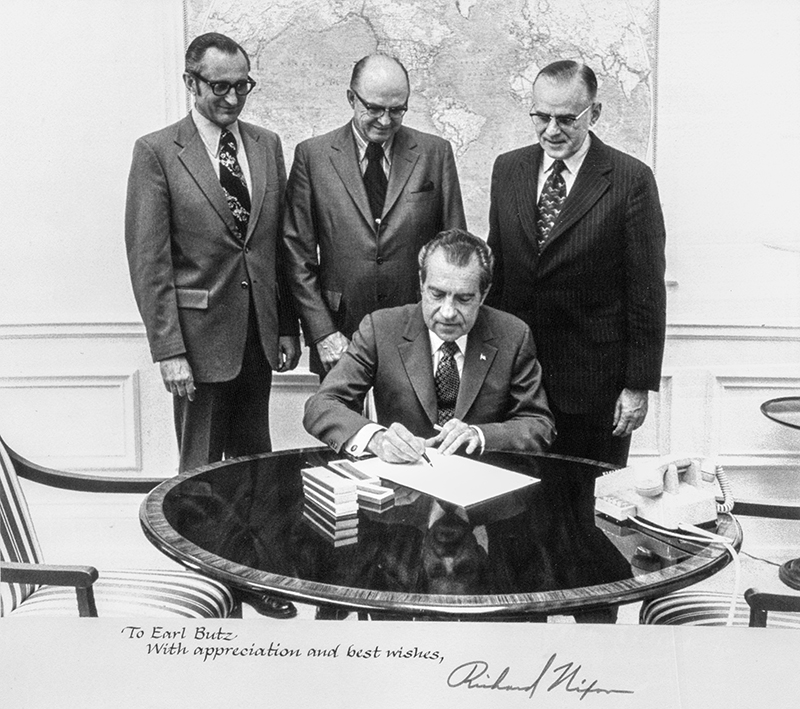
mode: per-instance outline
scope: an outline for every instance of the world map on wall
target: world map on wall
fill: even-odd
[[[270,128],[281,135],[288,165],[297,142],[343,125],[352,115],[345,94],[353,64],[364,55],[380,50],[397,56],[410,72],[412,91],[404,124],[448,138],[455,152],[470,229],[483,236],[488,219],[488,195],[492,165],[498,154],[530,143],[535,140],[529,118],[532,82],[540,68],[557,59],[568,58],[586,62],[597,72],[602,113],[595,130],[604,141],[652,164],[658,0],[532,0],[185,0],[187,38],[215,30],[236,39],[251,55],[251,74],[258,83],[241,118]]]

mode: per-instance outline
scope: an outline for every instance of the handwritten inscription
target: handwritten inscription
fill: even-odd
[[[578,699],[582,700],[594,694],[610,695],[615,694],[634,694],[633,690],[623,689],[609,689],[601,687],[598,680],[582,676],[582,665],[570,661],[557,665],[557,654],[553,653],[542,667],[532,673],[532,681],[526,680],[511,682],[511,668],[507,666],[496,675],[491,671],[488,662],[476,660],[461,664],[450,673],[447,679],[447,685],[452,688],[462,687],[471,690],[477,689],[501,692],[517,692],[527,694],[529,698],[533,698],[537,691],[551,692],[557,690],[576,695]]]
[[[125,639],[143,641],[145,652],[149,655],[170,657],[175,656],[194,656],[205,662],[227,657],[276,658],[308,658],[325,659],[346,658],[356,660],[399,660],[403,661],[424,660],[440,663],[444,662],[444,656],[438,649],[398,646],[394,647],[375,645],[364,647],[354,644],[344,645],[340,644],[330,647],[287,647],[276,641],[263,644],[241,642],[237,633],[220,626],[213,627],[199,626],[190,628],[182,627],[177,629],[158,626],[150,627],[129,625],[122,628],[121,633]]]

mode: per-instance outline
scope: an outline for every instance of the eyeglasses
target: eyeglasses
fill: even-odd
[[[238,81],[233,83],[225,81],[210,81],[198,73],[194,72],[188,72],[208,85],[215,96],[227,96],[232,87],[237,96],[244,96],[250,93],[257,83],[248,76],[247,79]]]
[[[544,128],[550,125],[551,120],[555,120],[559,128],[564,129],[569,129],[573,128],[575,124],[594,104],[589,105],[577,115],[563,115],[557,116],[539,112],[532,112],[529,114],[535,127],[539,129]]]
[[[366,102],[351,86],[350,90],[363,105],[368,115],[373,118],[381,118],[384,114],[388,112],[390,119],[397,119],[402,118],[408,109],[407,105],[387,107]]]

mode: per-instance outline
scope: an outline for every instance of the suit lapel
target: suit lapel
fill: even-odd
[[[415,393],[431,423],[435,424],[437,420],[437,411],[436,398],[432,367],[432,356],[428,331],[422,316],[421,306],[418,305],[408,323],[398,346],[398,352],[408,378]]]
[[[373,220],[357,157],[356,149],[351,124],[349,123],[335,133],[331,146],[330,160],[344,187],[368,224],[372,227]]]
[[[179,127],[176,142],[179,148],[178,157],[228,228],[231,235],[235,236],[239,233],[226,199],[223,190],[211,164],[203,141],[190,115],[183,120]]]
[[[497,353],[497,347],[490,343],[494,340],[494,335],[484,315],[482,309],[473,327],[468,336],[465,359],[454,416],[459,419],[464,420],[475,400],[484,382]]]
[[[390,211],[398,199],[411,175],[420,155],[416,149],[416,145],[409,133],[401,128],[395,135],[392,148],[392,162],[383,212],[384,216]]]
[[[240,122],[239,127],[245,152],[249,163],[251,184],[251,210],[245,242],[250,238],[256,226],[263,204],[266,191],[267,159],[267,151],[261,144],[256,133],[252,133],[247,125]]]
[[[537,244],[537,210],[536,206],[537,200],[537,190],[538,176],[542,152],[541,146],[534,145],[522,153],[516,168],[516,174],[512,182],[516,191],[516,199],[520,221],[527,235],[533,244]]]
[[[611,169],[611,165],[605,154],[605,146],[593,133],[591,137],[592,143],[571,190],[544,246],[543,251],[556,239],[584,216],[610,186],[610,182],[606,175]]]

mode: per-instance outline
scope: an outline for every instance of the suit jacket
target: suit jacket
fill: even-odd
[[[136,140],[128,183],[125,236],[133,289],[146,329],[154,362],[178,355],[187,355],[196,382],[230,381],[238,374],[243,358],[251,299],[261,343],[271,367],[278,367],[278,334],[298,333],[287,286],[279,287],[276,264],[285,180],[285,169],[280,141],[275,133],[240,121],[239,128],[251,171],[252,208],[246,238],[241,240],[221,186],[191,115],[174,124]]]
[[[446,140],[402,126],[394,136],[392,162],[382,220],[376,232],[358,162],[353,128],[350,123],[333,131],[298,144],[288,182],[284,234],[291,257],[292,286],[309,345],[338,330],[349,337],[365,315],[377,309],[417,302],[419,295],[417,256],[420,248],[441,230],[466,226],[453,150]]]
[[[387,426],[399,421],[415,435],[427,438],[436,435],[437,408],[429,337],[420,304],[376,311],[364,318],[345,355],[323,381],[318,392],[306,402],[304,425],[309,433],[337,450],[368,422],[361,414],[366,393],[373,388],[378,423]],[[517,318],[484,306],[468,336],[465,359],[454,416],[469,424],[480,425],[485,437],[486,449],[540,451],[547,447],[554,437],[553,421],[541,383],[540,368],[529,328]]]
[[[564,412],[606,415],[623,388],[658,390],[665,335],[665,229],[656,184],[651,170],[643,162],[607,146],[593,135],[589,151],[543,249],[538,253],[536,192],[539,166],[543,151],[537,144],[498,156],[492,175],[489,243],[496,257],[494,283],[486,302],[521,317],[531,327],[538,350],[550,402]]]

